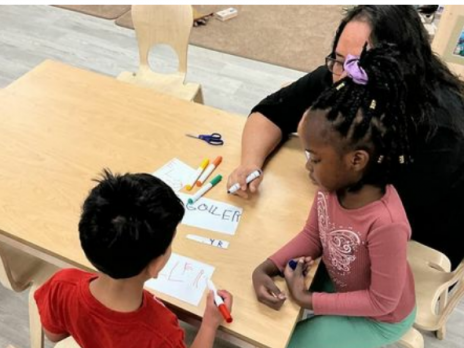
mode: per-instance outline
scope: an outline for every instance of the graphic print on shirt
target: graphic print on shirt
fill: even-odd
[[[325,261],[329,263],[327,268],[333,281],[340,287],[345,287],[346,283],[341,280],[339,276],[345,276],[351,272],[351,265],[356,259],[356,252],[361,242],[358,232],[339,226],[337,229],[335,223],[330,221],[330,217],[328,213],[327,200],[325,196],[322,192],[318,192],[317,205],[319,232],[321,242],[327,256],[324,256]]]

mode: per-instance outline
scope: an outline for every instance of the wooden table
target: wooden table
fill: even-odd
[[[0,239],[59,266],[70,265],[83,269],[93,270],[80,247],[77,227],[82,203],[88,192],[96,184],[90,180],[97,177],[103,168],[109,168],[114,172],[153,172],[175,157],[196,168],[202,158],[222,155],[225,159],[217,171],[227,176],[239,162],[241,133],[245,118],[205,106],[180,100],[94,73],[51,61],[46,61],[0,92],[0,193]],[[180,224],[173,246],[174,252],[216,266],[213,278],[219,287],[228,289],[234,296],[233,323],[222,328],[224,332],[255,346],[270,347],[282,347],[286,345],[300,313],[298,306],[289,300],[278,313],[257,302],[251,282],[252,270],[262,261],[295,235],[302,227],[309,211],[314,193],[304,168],[305,158],[297,138],[288,143],[273,157],[268,166],[259,196],[249,200],[227,195],[224,182],[208,193],[207,197],[243,207],[244,212],[235,236],[228,236]],[[157,295],[187,318],[200,318],[204,310],[204,297],[198,308],[163,294]],[[227,251],[185,239],[187,232],[229,240],[230,247]],[[220,132],[225,139],[225,146],[215,147],[198,140],[185,137],[186,133],[203,133]],[[285,289],[284,282],[280,279],[278,285]]]

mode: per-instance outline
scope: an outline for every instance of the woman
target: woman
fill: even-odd
[[[255,192],[264,176],[254,181],[247,187],[245,183],[246,176],[254,170],[262,168],[267,157],[291,132],[295,132],[303,114],[326,88],[344,76],[343,63],[348,54],[359,55],[366,41],[371,47],[382,42],[394,43],[401,52],[400,62],[404,71],[408,94],[406,110],[415,119],[416,127],[411,133],[413,162],[396,174],[394,184],[400,195],[412,227],[412,238],[445,253],[455,267],[464,256],[464,251],[458,242],[464,222],[464,116],[463,85],[432,52],[426,32],[415,9],[411,6],[357,6],[347,12],[335,35],[332,53],[326,59],[326,64],[286,87],[267,97],[254,107],[244,129],[242,137],[242,157],[240,166],[230,175],[228,185],[238,182],[242,185],[239,195],[247,196],[247,191]]]

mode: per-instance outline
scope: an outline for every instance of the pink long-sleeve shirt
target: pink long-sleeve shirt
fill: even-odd
[[[315,259],[321,257],[336,288],[337,293],[313,293],[313,307],[315,314],[324,315],[364,316],[382,322],[399,322],[406,318],[412,311],[415,305],[415,292],[412,272],[407,261],[407,243],[411,235],[411,230],[400,198],[395,188],[389,185],[384,196],[379,200],[357,209],[346,209],[341,206],[336,194],[319,191],[316,196],[307,222],[303,230],[292,240],[269,258],[282,271],[289,260],[303,256],[310,256]]]

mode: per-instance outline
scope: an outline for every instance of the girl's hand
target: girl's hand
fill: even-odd
[[[309,292],[306,288],[305,281],[305,274],[310,268],[314,261],[313,261],[311,257],[302,257],[298,259],[298,261],[294,271],[288,263],[284,271],[284,276],[288,287],[291,294],[298,304],[305,308],[312,309],[307,307],[312,307],[311,296]]]
[[[271,267],[275,267],[271,261],[267,260],[255,269],[252,276],[253,284],[255,292],[259,301],[276,310],[279,310],[282,306],[286,299],[285,295],[275,284],[269,273],[274,273],[272,272],[266,271],[266,265]]]

